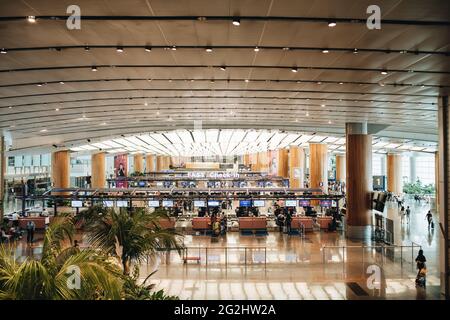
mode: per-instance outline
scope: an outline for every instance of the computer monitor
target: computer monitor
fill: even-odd
[[[285,200],[285,207],[296,207],[297,205],[297,200]]]
[[[194,207],[206,207],[206,202],[203,200],[194,200]]]
[[[160,206],[160,204],[159,200],[149,200],[148,202],[148,206],[152,208],[155,208]]]
[[[173,207],[173,200],[163,200],[162,202],[162,206],[165,207]]]
[[[264,207],[265,205],[265,201],[263,200],[253,200],[253,207]]]
[[[306,207],[310,206],[310,200],[299,200],[299,206],[302,207]]]
[[[320,200],[320,206],[323,207],[332,207],[332,200]]]
[[[110,200],[103,200],[102,203],[104,207],[114,207],[114,201]]]
[[[216,207],[220,206],[220,202],[216,200],[208,200],[208,207]]]
[[[119,207],[127,207],[129,206],[129,202],[126,200],[117,200],[116,202],[116,206]]]
[[[145,187],[146,186],[146,182],[144,181],[139,181],[138,184],[139,187]]]
[[[239,202],[239,206],[242,207],[251,207],[251,200],[240,200]]]
[[[77,200],[72,200],[71,202],[71,206],[76,208],[83,207],[83,201]]]

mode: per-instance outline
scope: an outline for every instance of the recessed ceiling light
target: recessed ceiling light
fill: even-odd
[[[27,16],[27,21],[31,23],[35,23],[36,21],[36,17],[34,16]]]
[[[260,50],[258,46],[257,45],[254,49],[255,52],[259,52]]]
[[[329,23],[328,21],[328,26],[330,27],[334,27],[338,24],[334,21],[330,21]]]
[[[116,51],[120,53],[124,52],[124,51],[123,47],[118,47],[117,46]]]
[[[240,26],[240,19],[236,18],[233,18],[232,24],[235,26]]]
[[[1,54],[6,54],[7,52],[8,51],[4,48],[3,47],[0,51]]]
[[[144,106],[148,106],[148,102],[146,100],[144,103]]]
[[[309,117],[309,113],[307,111],[306,116],[307,117]]]
[[[382,71],[381,72],[382,75],[386,75],[389,73],[385,70],[384,70]]]
[[[89,46],[85,46],[84,50],[86,51],[90,51],[90,47]]]
[[[287,51],[291,49],[288,47],[282,47],[284,48],[281,50]]]
[[[102,125],[103,126],[107,124],[108,123],[104,122],[99,125]]]
[[[94,65],[91,69],[91,71],[96,72],[97,71],[97,67],[95,66]]]
[[[42,83],[37,84],[38,87],[41,87],[45,84]]]
[[[358,54],[358,50],[356,47],[353,51],[354,54]]]
[[[328,124],[332,124],[331,119],[330,121],[329,119]]]
[[[55,111],[59,111],[60,109],[59,108],[55,108]]]
[[[39,131],[41,132],[47,132],[47,129],[43,129],[41,130]]]
[[[220,70],[225,71],[226,69],[226,67],[225,66],[221,66],[220,69]]]
[[[325,107],[325,104],[321,104],[321,107]]]
[[[321,81],[318,81],[317,84],[320,85],[321,83]]]
[[[329,50],[325,49],[321,51],[323,52],[321,53],[329,53]]]
[[[159,110],[155,113],[158,115],[160,115],[160,111]]]
[[[343,85],[343,82],[339,82],[340,85]]]
[[[206,52],[210,53],[214,50],[210,47],[207,47],[205,50]]]
[[[147,52],[151,52],[151,47],[145,47],[145,51]]]
[[[248,83],[249,81],[249,79],[245,79],[244,81]]]
[[[379,85],[383,87],[386,85],[382,82],[380,82]]]
[[[297,67],[293,67],[291,70],[292,72],[297,73],[298,72],[298,68]]]
[[[12,106],[9,106],[8,109],[12,109]]]
[[[60,81],[59,83],[63,85],[65,84],[64,81]]]

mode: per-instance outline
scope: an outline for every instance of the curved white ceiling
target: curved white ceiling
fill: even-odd
[[[193,1],[141,0],[77,1],[82,13],[81,30],[68,30],[65,21],[67,3],[59,0],[43,1],[1,1],[0,6],[0,122],[0,130],[11,137],[10,151],[37,148],[69,148],[86,143],[86,139],[101,141],[111,137],[135,135],[144,132],[162,132],[174,130],[192,130],[200,120],[204,129],[274,129],[323,135],[343,135],[346,122],[366,122],[389,126],[378,134],[393,139],[410,139],[437,142],[437,105],[439,95],[447,93],[450,85],[449,51],[449,1],[378,1],[383,19],[381,30],[368,30],[365,23],[367,6],[373,3],[368,0],[274,0],[240,1],[225,0]],[[240,26],[232,25],[233,16],[240,16]],[[335,28],[327,26],[331,16],[337,21]],[[31,15],[36,16],[36,23],[29,23],[25,17]]]

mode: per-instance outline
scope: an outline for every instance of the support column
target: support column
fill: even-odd
[[[367,123],[346,123],[346,168],[347,224],[346,236],[353,239],[370,240],[371,236],[371,202],[372,180],[372,136],[367,133]]]
[[[398,195],[399,194],[403,193],[402,170],[402,154],[387,154],[387,191]]]
[[[416,157],[413,153],[413,155],[411,155],[409,159],[410,161],[410,178],[409,182],[411,183],[415,183],[417,179],[416,168]]]
[[[344,154],[336,154],[336,162],[335,160],[336,166],[336,181],[343,182],[347,181],[346,180],[346,159]]]
[[[106,183],[105,157],[105,152],[100,152],[102,153],[96,153],[91,155],[91,180],[92,188],[104,188]]]
[[[1,135],[0,140],[0,221],[3,221],[4,213],[4,207],[5,187],[6,161],[5,154],[6,148],[5,141],[5,137]]]
[[[143,157],[143,155],[141,154],[135,154],[134,157],[134,172],[144,172]]]
[[[439,156],[439,152],[436,152],[435,155],[435,200],[436,212],[440,213],[439,212],[439,179],[440,173]]]
[[[52,182],[52,186],[55,188],[69,188],[70,184],[70,155],[69,150],[65,150],[61,151],[57,151],[52,153],[52,159],[51,164],[52,170],[51,174]],[[60,194],[58,193],[51,193],[54,194]]]
[[[315,143],[309,143],[310,163],[309,169],[310,183],[310,188],[322,188],[323,192],[326,193],[328,192],[328,148],[327,144]]]
[[[248,154],[244,154],[243,157],[243,163],[245,166],[249,166],[250,164],[250,155]]]
[[[257,154],[253,153],[254,154],[250,154],[250,159],[251,171],[255,172],[259,171],[258,168],[257,158]]]
[[[278,152],[278,171],[277,175],[281,177],[288,178],[289,178],[288,166],[289,162],[288,155],[288,150],[286,149],[279,149]]]
[[[438,177],[439,185],[437,189],[439,190],[439,225],[435,219],[435,232],[437,232],[439,236],[440,282],[440,289],[445,298],[446,299],[450,299],[450,259],[449,236],[450,214],[450,203],[449,205],[450,190],[450,112],[448,104],[448,96],[439,97],[438,119],[439,145],[439,160]]]
[[[304,179],[305,157],[305,150],[297,146],[290,146],[289,151],[289,184],[290,188],[304,188]]]
[[[154,160],[155,162],[155,156],[153,155],[146,155],[145,164],[145,171],[147,172],[151,172],[155,171],[155,165]]]
[[[156,159],[156,171],[161,172],[159,171],[165,170],[164,167],[164,156],[160,155],[158,155]]]
[[[268,172],[269,170],[269,161],[267,152],[266,151],[264,152],[260,152],[257,154],[257,158],[258,166],[259,171],[264,172]]]

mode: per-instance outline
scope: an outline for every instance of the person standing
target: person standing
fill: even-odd
[[[401,220],[402,224],[403,223],[405,219],[404,218],[405,214],[405,210],[404,206],[401,206],[400,214]]]
[[[427,214],[426,213],[426,218],[428,222],[428,227],[430,230],[430,226],[433,229],[434,228],[433,217],[430,210],[429,210]]]
[[[27,243],[31,244],[32,243],[33,243],[34,238],[35,224],[32,220],[28,221],[26,226],[27,234]]]

